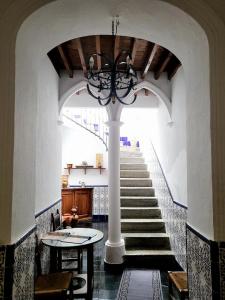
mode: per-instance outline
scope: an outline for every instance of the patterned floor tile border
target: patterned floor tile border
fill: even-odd
[[[123,272],[121,280],[119,289],[116,300],[132,300],[136,299],[157,300],[162,300],[162,292],[161,283],[160,272],[156,270],[130,270],[128,269]]]

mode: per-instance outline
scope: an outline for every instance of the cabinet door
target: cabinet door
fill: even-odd
[[[75,195],[75,206],[77,206],[78,210],[78,214],[79,218],[81,218],[88,217],[92,215],[92,194],[91,190],[76,190]]]
[[[74,200],[74,194],[72,190],[67,190],[69,191],[62,191],[62,215],[67,214],[71,214],[71,210],[73,206]]]

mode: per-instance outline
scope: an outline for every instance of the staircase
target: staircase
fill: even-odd
[[[159,268],[164,268],[166,263],[169,269],[170,262],[174,260],[174,257],[170,247],[169,237],[165,231],[165,224],[161,216],[161,211],[158,205],[158,203],[149,173],[141,152],[137,150],[131,151],[121,150],[120,167],[120,176],[121,222],[122,237],[125,239],[125,261],[129,266],[137,264],[139,267],[141,264]]]

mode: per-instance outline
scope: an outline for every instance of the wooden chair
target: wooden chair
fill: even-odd
[[[82,250],[80,249],[75,250],[73,249],[67,249],[69,250],[64,250],[61,254],[60,262],[61,261],[62,262],[62,266],[62,270],[69,271],[76,271],[79,273],[81,273],[82,263]],[[51,222],[53,231],[62,229],[64,228],[61,221],[61,217],[58,209],[57,208],[56,214],[51,213]],[[69,265],[73,264],[76,264],[76,266],[70,267],[72,266],[67,267],[63,266],[63,265],[67,264]],[[68,227],[69,226],[65,227],[68,228]]]
[[[184,300],[188,299],[188,295],[187,278],[187,273],[183,271],[177,271],[175,272],[168,272],[169,288],[169,295],[170,299],[174,299],[176,295],[176,299]]]
[[[36,237],[35,258],[37,273],[37,277],[35,281],[35,285],[34,298],[36,300],[45,300],[49,299],[60,300],[72,299],[72,272],[64,272],[52,273],[44,275],[43,276],[41,271],[40,248],[40,244],[39,246],[37,235]]]
[[[55,214],[51,213],[51,220],[52,230],[54,231],[58,230],[63,229],[63,225],[61,221],[61,217],[58,209],[57,209]]]

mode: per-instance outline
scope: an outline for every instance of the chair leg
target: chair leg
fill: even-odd
[[[82,249],[78,249],[78,254],[77,252],[78,258],[78,273],[81,273],[82,265],[82,260],[84,259],[81,259],[82,251]]]

